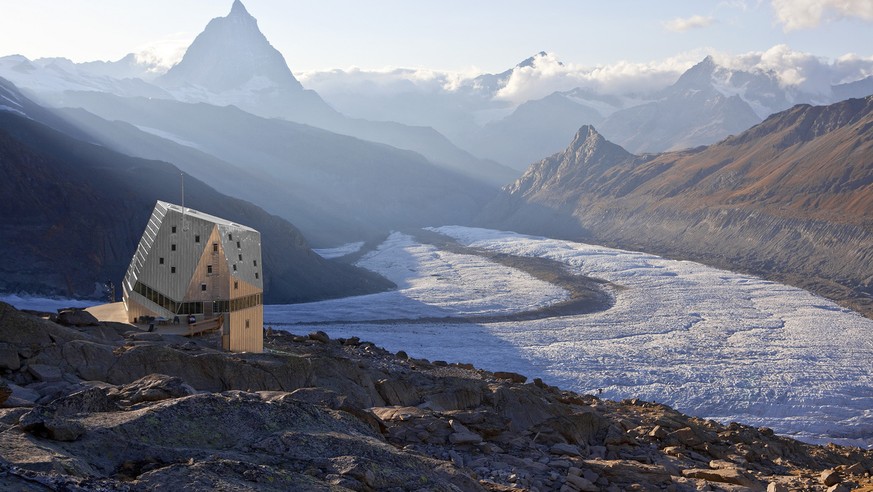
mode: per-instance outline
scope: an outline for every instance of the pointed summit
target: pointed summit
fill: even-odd
[[[591,125],[584,125],[579,129],[570,145],[565,152],[566,156],[571,158],[577,165],[583,165],[588,166],[600,164],[604,162],[613,163],[633,156],[620,146],[613,143],[607,140]]]
[[[203,31],[188,48],[182,60],[157,81],[168,89],[189,87],[206,89],[214,93],[243,90],[262,89],[269,87],[281,90],[302,91],[302,87],[290,71],[282,54],[273,47],[259,29],[255,18],[250,15],[240,0],[235,0],[228,16],[212,19]]]
[[[711,55],[709,55],[682,74],[673,87],[680,90],[693,89],[701,90],[700,89],[712,87],[712,81],[713,75],[718,67]]]
[[[227,17],[252,17],[248,12],[243,4],[240,0],[235,0],[232,6],[230,13]]]

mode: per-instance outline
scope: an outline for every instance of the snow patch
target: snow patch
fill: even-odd
[[[314,249],[313,251],[323,258],[326,259],[331,259],[346,256],[358,252],[365,245],[364,241],[349,243],[333,248]]]

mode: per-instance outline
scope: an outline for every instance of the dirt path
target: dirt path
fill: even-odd
[[[458,316],[348,321],[331,321],[288,323],[272,323],[283,326],[310,325],[366,324],[475,324],[526,321],[606,311],[614,305],[613,296],[604,287],[608,285],[616,286],[604,280],[570,273],[562,263],[544,258],[516,256],[463,246],[450,237],[434,232],[421,229],[402,231],[412,236],[420,243],[433,245],[439,249],[457,254],[478,256],[502,265],[520,270],[538,279],[562,287],[570,293],[569,299],[548,306],[528,311],[502,315]],[[356,260],[363,256],[366,251],[364,247],[356,255]]]

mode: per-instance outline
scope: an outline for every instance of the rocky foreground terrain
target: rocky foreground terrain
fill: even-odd
[[[356,338],[332,340],[319,331],[305,336],[267,332],[266,354],[230,354],[217,351],[215,338],[194,339],[138,331],[127,324],[95,323],[87,314],[61,319],[67,326],[0,304],[0,483],[2,490],[429,490],[454,491],[559,490],[563,491],[630,490],[873,490],[873,452],[833,445],[813,446],[777,436],[770,430],[733,423],[726,425],[686,416],[666,406],[637,400],[614,402],[562,390],[517,374],[476,370],[472,365],[414,359],[401,352],[394,354]]]

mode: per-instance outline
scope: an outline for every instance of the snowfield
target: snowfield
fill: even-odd
[[[299,334],[320,329],[335,337],[358,336],[394,351],[404,350],[414,357],[473,363],[485,369],[516,371],[568,389],[591,393],[602,387],[604,397],[614,399],[635,397],[665,403],[691,415],[764,426],[809,442],[833,442],[873,447],[873,321],[803,290],[694,263],[668,260],[653,255],[505,232],[452,226],[433,229],[472,247],[519,256],[545,257],[565,264],[572,272],[612,281],[615,307],[600,313],[525,321],[481,324],[449,322],[429,323],[395,321],[400,318],[460,316],[471,313],[519,312],[563,299],[567,293],[521,272],[473,256],[452,254],[416,243],[408,236],[394,234],[376,251],[365,256],[357,265],[383,274],[399,285],[395,292],[307,304],[265,307],[266,322]],[[337,323],[317,326],[285,326],[320,321]],[[396,320],[390,322],[360,323],[364,320]]]

